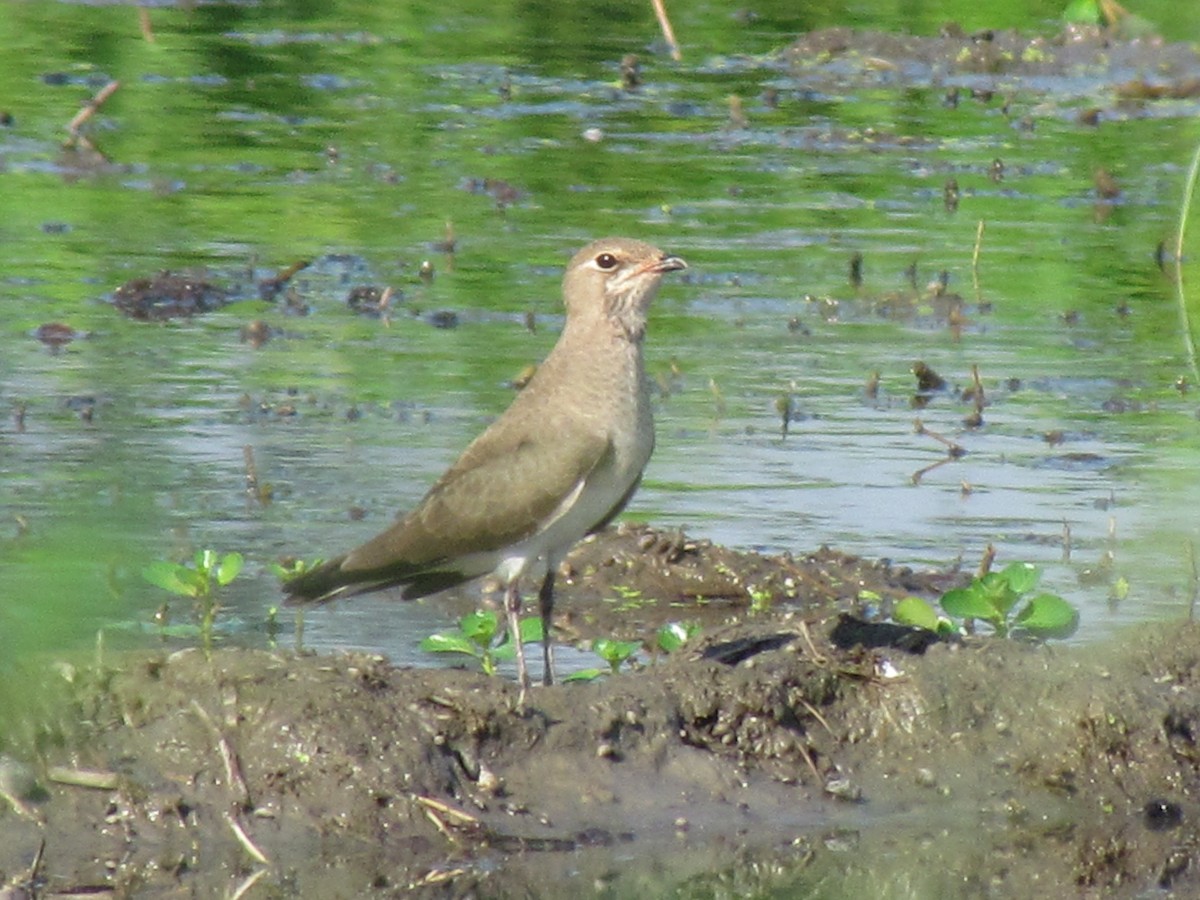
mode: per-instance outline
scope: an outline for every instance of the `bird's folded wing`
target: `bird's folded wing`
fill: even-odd
[[[343,571],[368,570],[394,566],[402,560],[406,567],[428,567],[467,554],[497,551],[531,537],[548,526],[564,509],[564,504],[580,492],[590,476],[612,462],[613,448],[608,438],[596,433],[557,431],[524,438],[499,452],[471,454],[471,449],[434,485],[415,510],[379,536],[348,555],[342,566]]]

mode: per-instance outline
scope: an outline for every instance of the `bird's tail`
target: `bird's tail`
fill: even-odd
[[[417,599],[458,585],[475,577],[478,573],[467,573],[453,569],[420,569],[391,567],[377,570],[348,569],[343,565],[348,557],[342,556],[321,564],[286,581],[283,586],[289,604],[318,603],[394,587],[403,587],[401,598],[405,600]]]

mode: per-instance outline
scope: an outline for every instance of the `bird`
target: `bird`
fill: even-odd
[[[518,707],[523,707],[530,680],[519,632],[522,578],[541,577],[537,600],[543,631],[543,685],[554,683],[551,630],[556,572],[563,557],[580,539],[607,526],[624,508],[637,489],[655,445],[650,388],[642,354],[648,310],[666,274],[688,268],[685,260],[639,240],[612,237],[595,240],[577,252],[567,265],[561,286],[566,320],[554,347],[507,409],[476,437],[412,510],[365,544],[298,574],[283,585],[290,603],[320,602],[398,586],[405,601],[424,597],[493,572],[503,587],[509,637],[515,648],[520,689]]]

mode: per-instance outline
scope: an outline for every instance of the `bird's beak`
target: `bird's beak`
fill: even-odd
[[[649,260],[641,265],[638,270],[638,274],[651,273],[664,274],[670,272],[688,268],[687,264],[682,258],[668,254],[656,259]]]

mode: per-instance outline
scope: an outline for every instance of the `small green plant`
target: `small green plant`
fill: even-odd
[[[497,663],[515,658],[516,647],[508,637],[505,622],[497,613],[489,610],[481,610],[464,615],[459,621],[457,631],[438,633],[425,638],[420,645],[420,649],[426,652],[443,653],[458,653],[477,659],[482,671],[489,676],[496,674]],[[525,617],[518,622],[521,643],[538,642],[542,640],[543,631],[540,617]]]
[[[590,681],[618,672],[622,664],[630,660],[643,645],[638,641],[622,641],[606,638],[600,638],[593,641],[592,650],[608,665],[607,669],[597,667],[580,670],[567,676],[563,681]],[[660,627],[656,633],[655,645],[658,650],[667,653],[675,651],[699,632],[700,628],[698,623],[669,622]]]
[[[746,589],[751,601],[749,609],[751,615],[769,612],[773,606],[774,596],[770,590],[762,588],[752,585],[748,585]]]
[[[602,660],[608,664],[608,669],[593,668],[577,671],[566,677],[563,681],[590,681],[602,676],[616,674],[619,670],[621,665],[630,659],[643,645],[638,641],[623,641],[607,638],[597,638],[592,645],[592,649]]]
[[[302,559],[291,558],[284,561],[270,564],[269,569],[281,582],[286,582],[316,568],[325,561],[319,557],[309,562]]]
[[[196,601],[201,619],[201,633],[206,641],[211,639],[214,622],[220,605],[215,596],[216,588],[226,586],[235,579],[243,567],[244,559],[240,553],[233,552],[221,556],[215,551],[207,549],[196,552],[192,565],[175,563],[164,560],[153,561],[142,570],[142,576],[148,582],[179,596],[190,597]]]
[[[656,635],[656,644],[659,650],[668,654],[677,650],[700,632],[701,626],[696,622],[668,622],[659,628]]]
[[[613,598],[606,598],[605,602],[616,603],[618,612],[624,612],[633,611],[657,603],[658,599],[645,597],[640,590],[623,585],[613,585],[610,589],[617,596]]]
[[[1059,595],[1041,593],[1031,596],[1041,576],[1041,570],[1029,563],[1014,563],[1001,570],[975,578],[969,585],[946,592],[938,602],[949,617],[960,620],[979,620],[988,624],[1000,638],[1015,632],[1028,634],[1040,638],[1062,638],[1070,636],[1078,626],[1078,611]],[[960,629],[952,620],[938,614],[929,603],[919,598],[909,597],[897,603],[893,611],[893,619],[899,623],[922,627],[944,634],[957,633]]]

